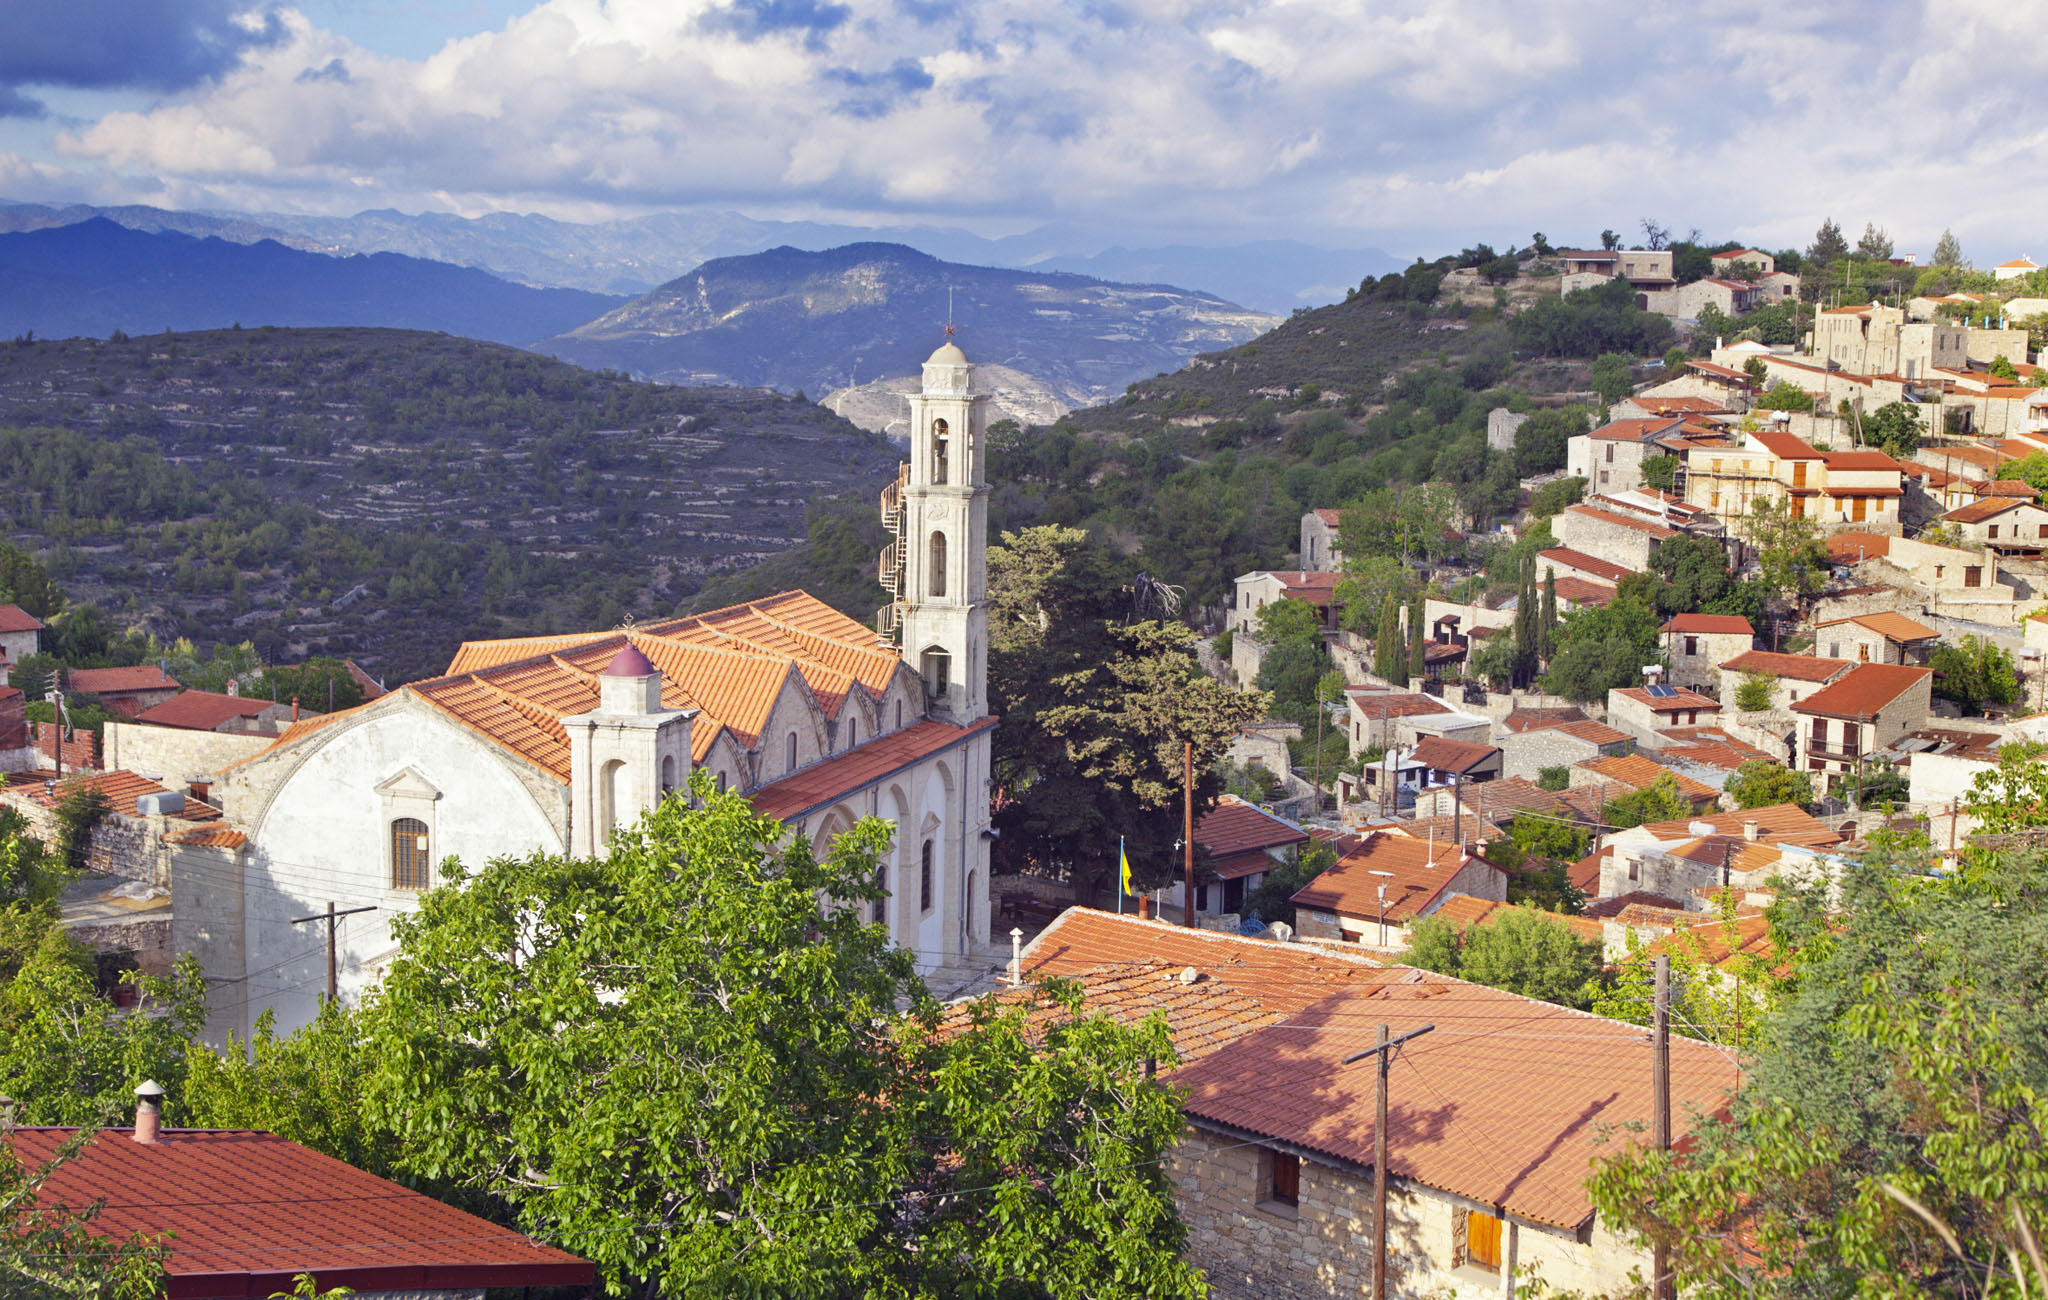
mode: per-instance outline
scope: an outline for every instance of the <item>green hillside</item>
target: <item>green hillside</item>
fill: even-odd
[[[865,494],[894,468],[888,443],[810,404],[760,390],[671,388],[577,368],[508,347],[420,332],[340,328],[235,330],[0,345],[0,536],[40,554],[74,602],[103,606],[116,624],[209,644],[249,639],[274,659],[345,653],[395,681],[439,670],[460,638],[586,627],[669,614],[715,573],[752,565],[804,539],[806,505],[814,498]]]

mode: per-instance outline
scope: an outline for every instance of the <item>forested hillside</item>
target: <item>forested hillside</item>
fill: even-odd
[[[1056,522],[1101,530],[1199,603],[1217,602],[1238,572],[1284,564],[1297,544],[1300,515],[1309,507],[1342,507],[1374,489],[1438,482],[1449,486],[1462,513],[1484,520],[1513,510],[1521,477],[1563,467],[1566,436],[1595,401],[1594,360],[1626,379],[1631,358],[1661,356],[1673,341],[1668,321],[1636,309],[1632,295],[1612,288],[1559,297],[1556,277],[1536,258],[1502,258],[1484,247],[1362,283],[1339,304],[1300,313],[1258,340],[1196,358],[1180,370],[1132,385],[1123,398],[1030,430],[1000,424],[991,431],[992,529]],[[881,538],[870,501],[858,497],[818,516],[811,545],[753,573],[722,579],[701,600],[765,591],[797,571],[851,574]],[[1525,410],[1580,405],[1529,425],[1513,453],[1487,449],[1486,414],[1497,406]]]
[[[595,626],[667,614],[715,572],[756,562],[803,539],[806,506],[814,497],[867,496],[896,461],[886,442],[808,403],[757,390],[670,388],[588,371],[499,345],[404,331],[259,329],[0,345],[0,532],[43,558],[73,602],[104,605],[116,623],[208,644],[249,639],[273,658],[345,653],[395,681],[438,670],[460,638]]]

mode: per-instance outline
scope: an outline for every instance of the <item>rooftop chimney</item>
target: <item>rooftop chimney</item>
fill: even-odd
[[[1755,820],[1746,820],[1743,824],[1743,836],[1746,841],[1755,842],[1760,838],[1760,823]]]
[[[164,1090],[152,1080],[146,1080],[134,1090],[137,1100],[132,1140],[138,1144],[153,1145],[158,1143],[161,1124],[161,1108]]]

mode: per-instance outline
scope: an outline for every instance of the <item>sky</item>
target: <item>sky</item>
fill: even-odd
[[[1128,236],[1128,242],[1217,244],[1276,238],[1431,256],[1470,243],[1591,243],[1605,227],[1634,237],[1641,221],[1771,248],[1803,247],[1826,216],[1854,237],[1871,221],[1923,257],[1948,227],[1979,266],[2048,250],[2033,216],[2048,206],[2048,118],[2033,108],[2048,62],[2048,0],[1655,4],[1588,0],[1555,9],[1494,0],[311,0],[294,5],[228,0],[0,0],[0,198],[339,214],[380,207],[477,215],[510,210],[588,221],[683,209],[893,225],[928,222],[999,236],[1054,222]]]

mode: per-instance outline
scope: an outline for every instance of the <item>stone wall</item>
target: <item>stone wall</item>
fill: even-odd
[[[1602,749],[1592,743],[1554,728],[1534,731],[1504,734],[1495,741],[1503,755],[1503,777],[1516,777],[1535,782],[1544,767],[1559,766],[1567,767],[1600,754]]]
[[[96,953],[133,953],[137,970],[146,975],[162,977],[170,975],[174,956],[172,945],[172,921],[167,918],[69,927],[68,934]]]
[[[132,771],[178,791],[194,781],[210,783],[219,770],[250,757],[275,743],[275,736],[202,731],[111,720],[105,727],[104,754],[109,769]]]
[[[169,886],[169,877],[162,839],[168,819],[158,816],[144,817],[133,815],[132,807],[127,814],[115,808],[94,828],[84,867],[87,871]],[[29,790],[37,787],[18,787],[0,794],[0,804],[23,815],[28,831],[54,850],[61,837],[56,808],[47,807],[30,797]]]
[[[1553,533],[1560,545],[1638,572],[1646,571],[1656,539],[1649,533],[1628,524],[1613,522],[1588,513],[1567,509],[1551,520]],[[1604,486],[1599,490],[1613,492],[1640,485],[1632,483],[1626,485]]]

